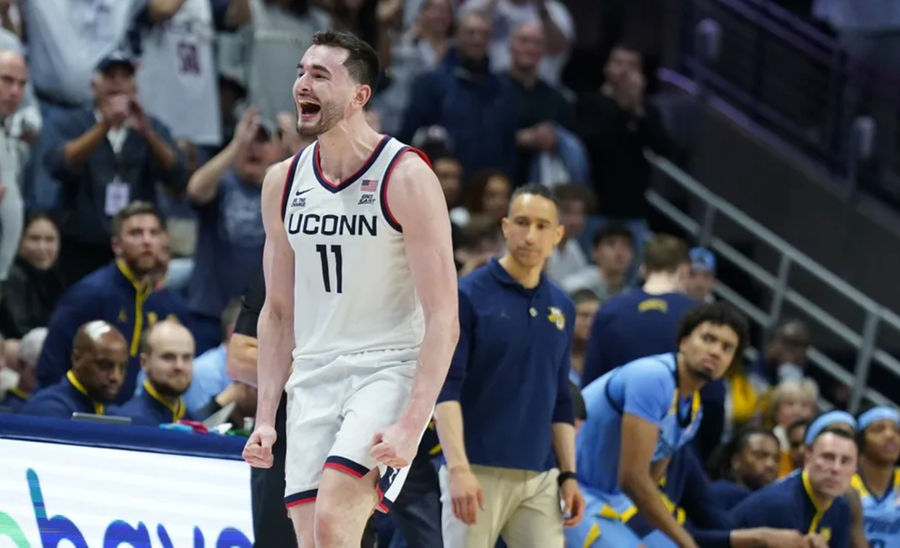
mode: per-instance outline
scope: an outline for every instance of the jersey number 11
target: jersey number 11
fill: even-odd
[[[328,246],[323,244],[317,244],[316,249],[320,256],[324,287],[326,293],[331,293],[331,281],[328,254]],[[330,246],[331,252],[334,256],[336,285],[336,293],[342,293],[342,259],[341,246],[334,244]]]

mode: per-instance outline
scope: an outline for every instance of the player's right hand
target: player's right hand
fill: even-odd
[[[464,523],[469,525],[476,524],[479,509],[484,510],[483,490],[475,475],[469,467],[458,467],[449,470],[449,487],[454,515]]]
[[[276,430],[270,426],[261,425],[256,427],[248,439],[243,451],[242,456],[245,461],[252,466],[258,468],[270,468],[273,464],[273,459],[272,448],[277,438]]]

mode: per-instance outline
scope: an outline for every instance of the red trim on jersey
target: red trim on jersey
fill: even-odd
[[[381,192],[382,204],[382,208],[390,225],[397,229],[398,231],[402,231],[402,225],[397,221],[390,208],[388,201],[388,185],[393,171],[403,154],[407,152],[414,152],[423,160],[430,169],[432,169],[431,163],[425,153],[415,147],[407,146],[399,151],[392,160],[385,174],[382,184]]]
[[[330,190],[335,191],[341,190],[351,184],[372,166],[390,138],[390,135],[383,135],[379,142],[370,154],[368,158],[359,169],[341,183],[334,183],[328,180],[322,170],[320,160],[320,148],[318,140],[315,144],[313,155],[315,175],[321,184]]]
[[[358,478],[362,478],[365,474],[360,473],[360,472],[342,464],[334,462],[326,462],[322,468],[329,468],[341,471],[346,473],[354,477]]]
[[[285,508],[288,509],[292,507],[297,506],[304,504],[315,502],[316,498],[316,494],[302,499],[298,499],[285,504]]]

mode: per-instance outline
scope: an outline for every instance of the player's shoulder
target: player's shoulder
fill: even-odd
[[[665,353],[638,358],[622,365],[621,369],[624,374],[649,381],[652,380],[662,380],[667,383],[671,383],[674,388],[674,377],[673,373],[674,363],[674,354],[670,353]]]
[[[433,174],[433,172],[430,161],[425,153],[421,150],[392,137],[390,140],[392,145],[394,157],[392,160],[391,175],[392,182],[398,179],[417,179],[424,174]]]

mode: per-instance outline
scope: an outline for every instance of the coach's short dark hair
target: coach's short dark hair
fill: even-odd
[[[510,198],[510,209],[517,198],[522,195],[532,195],[539,196],[551,201],[554,205],[558,215],[559,207],[559,202],[551,189],[539,183],[528,183],[514,190]]]
[[[688,247],[682,239],[668,234],[655,234],[646,245],[643,254],[643,263],[647,274],[658,272],[674,272],[679,266],[690,263]]]
[[[133,201],[120,210],[114,217],[112,223],[112,232],[113,236],[119,236],[123,225],[126,220],[137,215],[147,214],[155,216],[159,222],[162,229],[165,229],[165,223],[161,214],[158,210],[152,203],[145,201]]]
[[[723,325],[731,327],[738,336],[738,343],[732,365],[739,364],[748,341],[749,336],[748,322],[743,314],[726,302],[703,303],[687,311],[681,319],[679,324],[677,338],[679,342],[690,335],[702,323],[707,322],[717,325]]]
[[[375,91],[380,68],[377,52],[369,44],[350,32],[327,30],[314,33],[311,44],[339,48],[347,50],[349,54],[343,64],[347,69],[352,78],[362,84],[370,86]]]

